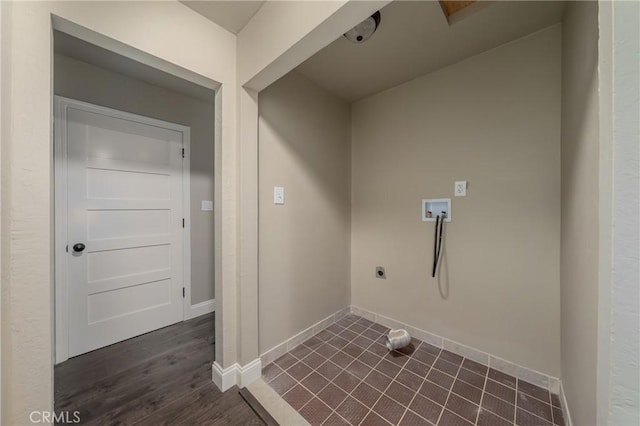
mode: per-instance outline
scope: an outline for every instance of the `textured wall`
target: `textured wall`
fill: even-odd
[[[259,245],[260,249],[259,278],[260,352],[263,353],[329,315],[349,305],[350,171],[350,141],[351,123],[350,106],[312,83],[294,71],[259,94]],[[286,205],[273,205],[273,186],[284,186]]]
[[[613,176],[613,263],[611,302],[610,369],[609,425],[635,425],[640,423],[640,272],[640,98],[640,2],[613,2],[613,90],[614,97],[613,132],[614,165]],[[603,25],[603,30],[612,28],[608,23]]]
[[[352,200],[352,304],[433,332],[557,378],[560,374],[559,284],[560,214],[560,25],[556,25],[355,103],[353,107]],[[452,222],[447,224],[440,277],[431,279],[434,223],[421,221],[420,201],[424,198],[452,198]],[[452,197],[455,180],[469,181],[468,197]],[[387,280],[375,279],[374,269],[378,265],[386,266]]]
[[[213,91],[210,103],[183,95],[151,84],[61,55],[55,55],[54,91],[58,95],[183,125],[190,127],[191,205],[191,303],[196,304],[214,298],[214,229],[213,212],[201,211],[201,200],[213,200],[214,192],[214,118]]]

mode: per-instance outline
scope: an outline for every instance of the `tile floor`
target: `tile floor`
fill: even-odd
[[[411,345],[400,352],[389,352],[383,344],[383,335],[389,328],[350,314],[316,335],[264,368],[262,378],[312,425],[475,425],[564,426],[559,398],[548,391],[447,351],[414,339]]]

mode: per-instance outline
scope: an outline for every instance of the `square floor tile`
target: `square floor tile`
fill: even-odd
[[[372,368],[365,364],[355,359],[345,370],[359,379],[362,380],[368,375]]]
[[[397,424],[400,420],[405,411],[405,407],[394,401],[387,396],[383,395],[373,407],[373,411],[388,421],[393,424]]]
[[[284,394],[283,399],[292,407],[297,410],[301,408],[311,399],[313,395],[303,387],[301,385],[297,385]]]
[[[346,392],[349,393],[360,383],[360,379],[359,379],[345,371],[341,372],[332,382]]]
[[[472,372],[472,371],[461,368],[458,373],[457,379],[465,382],[478,388],[483,389],[485,381],[485,377]]]
[[[443,409],[443,407],[429,399],[425,398],[420,395],[416,395],[409,407],[413,411],[417,413],[424,418],[435,424],[436,424],[441,413]]]
[[[352,343],[353,343],[365,349],[372,345],[374,342],[370,339],[362,335],[360,335],[355,338]]]
[[[283,373],[268,383],[279,395],[283,395],[294,386],[298,383],[293,378],[285,373]]]
[[[484,390],[489,393],[502,399],[510,403],[515,404],[515,390],[492,380],[488,379],[486,382]]]
[[[494,369],[490,368],[488,372],[488,378],[489,378],[501,384],[512,388],[516,388],[516,378],[507,374],[501,372]]]
[[[425,380],[422,386],[419,391],[419,394],[439,404],[444,406],[449,395],[449,391],[427,380]]]
[[[375,412],[371,411],[365,418],[360,425],[361,426],[381,426],[388,425],[391,424],[377,414]]]
[[[373,368],[374,367],[379,363],[382,358],[368,351],[364,351],[358,358],[359,361]]]
[[[355,358],[356,358],[361,355],[364,351],[365,350],[361,347],[353,343],[350,343],[346,345],[345,346],[342,350],[344,352]]]
[[[300,410],[300,414],[313,426],[320,425],[332,414],[332,410],[318,399],[317,398],[313,398]]]
[[[376,366],[376,370],[386,375],[391,378],[395,378],[395,376],[401,371],[401,367],[389,361],[385,358]]]
[[[457,415],[446,409],[445,409],[442,414],[437,426],[470,426],[474,424],[471,423]]]
[[[384,394],[405,407],[409,405],[414,396],[416,392],[397,382],[393,381],[385,391]]]
[[[302,362],[307,365],[313,369],[314,369],[318,367],[326,361],[326,359],[320,355],[314,352],[313,352],[309,354],[309,355],[302,359]]]
[[[335,385],[331,383],[325,387],[317,396],[320,400],[333,409],[337,408],[344,400],[347,396],[347,393],[343,391]]]
[[[354,358],[349,355],[341,351],[337,353],[329,360],[331,361],[335,364],[342,368],[345,368],[354,361]]]
[[[284,370],[288,369],[291,366],[298,362],[298,359],[293,356],[289,353],[287,353],[275,360],[274,363]]]
[[[362,382],[357,386],[351,394],[351,396],[355,398],[366,406],[371,408],[373,405],[379,398],[382,394],[382,393],[364,382]]]
[[[376,370],[374,370],[365,378],[364,382],[370,385],[381,392],[385,390],[390,383],[391,383],[392,379]]]
[[[420,388],[424,380],[419,376],[410,371],[403,369],[398,374],[395,379],[395,380],[413,390],[414,391],[418,391]]]
[[[316,369],[316,372],[320,373],[321,375],[329,380],[333,380],[342,370],[339,366],[330,361],[327,361]]]
[[[551,405],[543,402],[531,396],[520,391],[517,391],[517,402],[516,407],[524,409],[531,413],[548,421],[551,422],[553,421]]]
[[[438,357],[458,366],[462,363],[463,357],[459,355],[452,352],[443,349]]]
[[[327,359],[331,358],[331,357],[337,353],[339,349],[327,343],[326,343],[319,346],[315,349],[315,352]]]
[[[335,411],[352,424],[357,425],[362,421],[369,411],[369,409],[352,397],[348,397]]]
[[[460,380],[456,380],[452,388],[452,392],[476,404],[479,404],[482,396],[483,391]]]
[[[543,402],[550,404],[551,402],[550,396],[550,392],[547,390],[519,379],[517,381],[517,389],[518,391],[538,399]]]
[[[463,360],[462,367],[482,376],[486,376],[488,369],[488,367],[484,365],[469,359],[464,358],[466,359]]]
[[[308,347],[303,344],[301,344],[289,352],[289,353],[300,360],[301,360],[312,352],[312,350]]]
[[[262,373],[262,377],[264,381],[268,383],[270,381],[275,378],[283,372],[283,370],[274,363],[272,363],[263,368]]]
[[[507,420],[513,420],[515,413],[515,406],[505,401],[490,394],[485,392],[482,399],[482,408],[488,410],[494,414]]]
[[[455,364],[453,364],[441,358],[437,358],[439,359],[433,364],[433,367],[452,376],[456,376],[458,372],[459,368],[459,366]]]
[[[350,423],[343,418],[341,416],[334,412],[335,413],[331,414],[324,424],[327,426],[351,426]]]
[[[313,372],[305,378],[301,383],[305,387],[315,394],[321,391],[329,382],[328,380],[316,372]]]
[[[485,409],[481,409],[478,417],[477,424],[479,426],[512,426],[514,421],[508,421],[500,417]]]
[[[428,380],[448,390],[450,389],[454,381],[454,377],[451,376],[436,369],[431,369],[427,376],[427,380]]]
[[[433,365],[436,359],[437,355],[435,355],[427,351],[426,351],[419,349],[412,354],[412,358],[425,364],[429,366]]]
[[[516,411],[516,424],[519,426],[551,426],[551,423],[543,419],[532,414],[525,410],[517,408]]]
[[[472,423],[475,423],[479,408],[478,406],[463,398],[451,393],[449,397],[445,406],[447,409]]]
[[[428,426],[434,424],[421,417],[413,412],[409,410],[407,410],[402,419],[399,425],[402,426]]]
[[[299,381],[303,379],[312,372],[312,369],[302,362],[298,362],[286,370],[287,373],[295,379]]]
[[[423,378],[425,377],[430,369],[430,366],[427,365],[414,359],[410,359],[405,365],[404,368],[414,373]]]

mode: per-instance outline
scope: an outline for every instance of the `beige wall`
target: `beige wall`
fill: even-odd
[[[563,385],[574,424],[581,425],[596,424],[596,402],[598,279],[599,242],[598,223],[599,198],[598,194],[599,176],[598,75],[598,2],[568,2],[564,17],[562,37],[562,168],[561,263],[561,333],[562,375]]]
[[[262,353],[329,315],[349,305],[350,166],[350,143],[351,121],[350,106],[312,83],[294,71],[259,94],[259,320],[260,352]],[[285,205],[273,205],[273,186],[283,186],[285,190]]]
[[[560,290],[559,286],[560,212],[560,41],[561,29],[556,25],[353,104],[352,201],[352,250],[351,279],[353,304],[429,331],[554,377],[560,376]],[[434,224],[421,221],[420,200],[424,198],[452,198],[452,222],[447,224],[440,279],[431,279]],[[468,180],[468,195],[464,198],[453,198],[454,180]],[[386,267],[387,280],[376,279],[373,271],[378,264]]]
[[[191,156],[190,160],[191,174],[191,282],[191,303],[196,304],[214,298],[214,224],[212,211],[201,211],[201,200],[213,200],[214,190],[214,116],[213,91],[209,103],[102,68],[61,55],[55,54],[54,92],[58,95],[162,120],[189,126],[191,130]]]

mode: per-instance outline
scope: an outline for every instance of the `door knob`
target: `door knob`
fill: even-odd
[[[75,243],[77,244],[73,245],[73,251],[78,253],[84,251],[85,247],[86,247],[85,244],[81,243]]]

